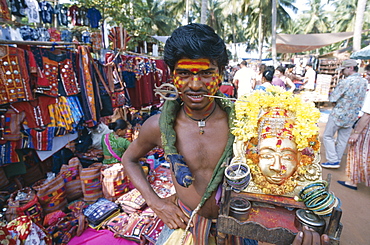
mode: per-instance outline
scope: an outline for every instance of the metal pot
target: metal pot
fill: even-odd
[[[303,226],[306,226],[318,232],[320,235],[324,233],[326,223],[324,219],[317,215],[313,212],[309,210],[302,209],[298,209],[297,211],[296,209],[295,221],[294,223],[297,229],[301,231],[303,230]]]

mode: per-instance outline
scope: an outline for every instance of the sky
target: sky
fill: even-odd
[[[291,16],[293,19],[299,15],[300,14],[305,10],[309,10],[310,9],[309,4],[310,0],[295,0],[297,1],[293,4],[298,8],[298,10],[297,14],[294,14],[291,10],[287,9],[287,11]],[[328,10],[332,10],[333,9],[333,5],[332,7],[330,3],[329,5],[326,5],[324,9]],[[327,3],[327,0],[321,0],[322,5]]]

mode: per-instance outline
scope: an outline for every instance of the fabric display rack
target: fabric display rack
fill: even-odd
[[[24,1],[12,1],[12,12],[10,12],[6,1],[1,1],[0,23],[3,23],[0,38],[0,215],[1,242],[6,241],[10,244],[85,244],[92,241],[103,244],[154,244],[164,224],[147,206],[141,195],[130,182],[120,164],[104,165],[101,139],[103,135],[111,132],[107,124],[120,118],[130,122],[130,127],[125,137],[130,141],[134,139],[144,121],[151,115],[157,113],[162,101],[154,95],[153,89],[170,79],[168,68],[161,59],[147,55],[126,51],[125,48],[129,39],[126,32],[122,26],[112,28],[108,33],[113,49],[108,51],[103,39],[104,29],[97,24],[101,18],[97,10],[75,5],[68,7],[49,2],[26,1],[29,6],[24,5]],[[173,194],[174,190],[162,149],[155,148],[140,160],[144,170],[157,193],[163,197]],[[32,21],[32,16],[28,16],[30,26],[20,24],[10,18],[16,16],[17,21],[23,17],[22,13],[32,13],[39,6],[48,12],[39,12],[43,25]],[[69,29],[79,26],[96,34],[88,37]],[[53,7],[56,19],[49,20]]]
[[[154,244],[164,224],[147,206],[141,195],[130,182],[120,164],[103,165],[102,136],[111,132],[107,124],[118,119],[125,119],[130,125],[125,137],[130,141],[134,140],[143,122],[150,116],[158,112],[162,101],[154,95],[153,89],[170,79],[168,68],[161,59],[144,54],[126,51],[127,42],[131,39],[121,24],[108,30],[97,7],[89,7],[73,4],[60,4],[56,1],[16,0],[9,2],[0,0],[0,116],[0,241],[10,244],[85,244],[90,242],[102,244]],[[173,194],[174,190],[162,149],[155,148],[140,160],[155,191],[163,197]]]

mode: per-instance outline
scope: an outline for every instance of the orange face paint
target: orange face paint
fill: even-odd
[[[206,84],[205,84],[207,88],[210,92],[211,95],[214,95],[219,88],[219,86],[218,86],[221,82],[222,76],[218,74],[217,76],[212,77],[212,81],[210,82],[206,82]]]
[[[180,89],[189,81],[204,81],[206,87],[210,92],[211,95],[215,94],[218,89],[218,85],[222,80],[222,76],[217,72],[212,72],[217,69],[211,66],[211,62],[207,59],[180,59],[177,64],[177,66],[174,75],[175,75],[173,80],[176,87]],[[181,74],[184,72],[181,70],[185,70],[184,74]],[[188,73],[185,72],[188,71]]]
[[[194,73],[198,72],[202,70],[206,70],[210,68],[210,61],[207,59],[180,59],[178,62],[178,68],[181,69],[185,69],[190,71]]]

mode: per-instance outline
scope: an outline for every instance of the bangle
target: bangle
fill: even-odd
[[[303,193],[303,197],[301,194],[301,197],[303,200],[309,197],[309,196],[313,196],[311,195],[320,192],[318,191],[326,190],[326,187],[324,186],[320,186],[315,189],[306,189],[308,190],[307,194],[306,192]]]
[[[306,199],[302,197],[307,197],[307,194],[311,192],[310,191],[318,188],[319,187],[325,187],[325,189],[328,185],[328,183],[324,180],[318,180],[320,181],[316,181],[306,186],[300,191],[298,195],[303,199]]]
[[[318,193],[312,197],[307,200],[304,201],[305,204],[307,208],[312,209],[312,208],[316,208],[327,202],[330,198],[330,196],[332,195],[325,191]]]
[[[324,211],[324,210],[329,208],[332,207],[333,203],[335,202],[336,198],[331,192],[329,195],[330,196],[328,200],[320,205],[316,207],[309,209],[316,212],[320,211]]]

